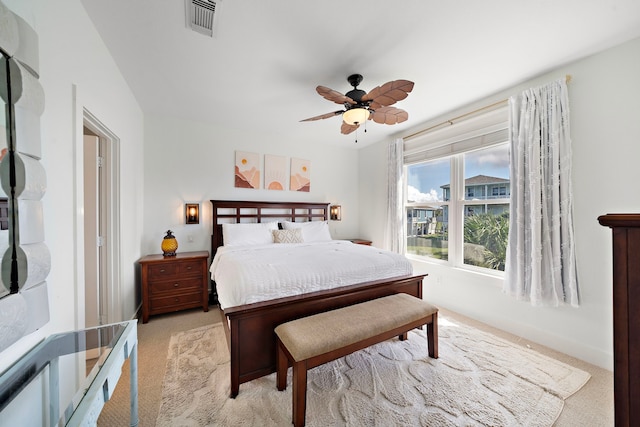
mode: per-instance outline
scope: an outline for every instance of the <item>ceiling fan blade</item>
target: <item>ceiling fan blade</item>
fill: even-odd
[[[405,110],[399,109],[395,107],[382,107],[372,112],[370,119],[377,123],[381,124],[385,124],[392,125],[398,123],[402,123],[408,119],[408,114]]]
[[[346,135],[349,134],[359,128],[359,125],[352,125],[348,124],[343,121],[342,124],[341,129],[341,133]]]
[[[376,109],[385,106],[391,105],[398,101],[405,99],[412,90],[414,86],[413,82],[406,80],[396,80],[388,82],[381,86],[376,87],[367,94],[362,97],[362,101],[370,101],[371,108]]]
[[[354,100],[341,93],[327,87],[321,86],[317,86],[316,91],[322,96],[326,99],[341,105],[347,103],[353,105],[357,104]]]
[[[305,119],[299,121],[304,122],[309,121],[313,121],[330,118],[341,114],[345,111],[342,110],[338,110],[333,112],[320,115]]]

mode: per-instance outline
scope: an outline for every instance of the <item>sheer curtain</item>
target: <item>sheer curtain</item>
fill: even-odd
[[[399,138],[389,143],[387,161],[388,159],[387,212],[387,216],[385,225],[384,246],[388,250],[399,253],[405,254],[406,244],[404,225],[403,202],[403,139]]]
[[[511,119],[510,137],[511,141],[511,207],[509,237],[505,273],[504,292],[518,299],[530,301],[534,305],[558,306],[561,302],[578,307],[579,301],[572,213],[571,160],[571,147],[568,97],[566,81],[562,79],[541,87],[527,90],[509,100]]]

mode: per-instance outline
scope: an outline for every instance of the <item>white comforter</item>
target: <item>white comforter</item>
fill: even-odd
[[[223,309],[240,305],[268,300],[375,280],[412,274],[412,267],[408,259],[401,255],[373,247],[355,244],[347,241],[335,241],[289,244],[275,244],[218,248],[210,269],[212,278],[216,283],[219,302]]]

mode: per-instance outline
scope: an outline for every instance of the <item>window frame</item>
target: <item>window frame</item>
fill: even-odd
[[[444,209],[444,205],[448,207],[448,219],[447,223],[448,239],[448,255],[446,260],[405,252],[405,256],[419,261],[446,265],[456,268],[467,270],[498,277],[504,277],[504,271],[464,263],[464,222],[466,209],[470,206],[501,205],[510,204],[510,197],[496,198],[489,196],[484,199],[466,199],[467,193],[465,188],[464,165],[464,154],[475,150],[470,150],[447,157],[450,162],[450,197],[445,198],[443,193],[443,201],[439,201],[438,205]],[[407,201],[408,176],[407,170],[411,165],[404,165],[403,175],[404,199],[404,229],[407,230],[408,225],[407,220],[409,208],[421,208],[429,205],[428,203]],[[488,147],[483,147],[477,150],[506,145],[508,140]],[[422,162],[415,163],[412,165],[427,163],[430,159]]]

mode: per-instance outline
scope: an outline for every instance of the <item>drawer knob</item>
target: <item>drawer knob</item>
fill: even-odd
[[[165,269],[160,269],[160,273],[164,273],[165,271]]]
[[[174,287],[178,287],[179,285],[179,283],[175,283],[174,286]]]
[[[192,266],[188,266],[187,269],[187,270],[191,270],[192,268]]]

